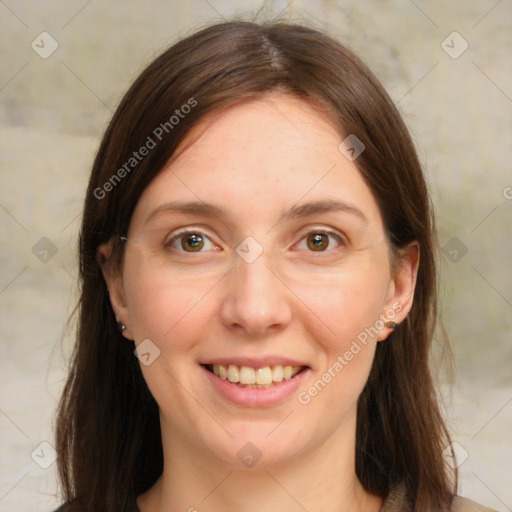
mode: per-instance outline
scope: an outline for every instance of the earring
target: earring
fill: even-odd
[[[117,321],[117,326],[121,333],[123,333],[127,328],[125,324],[121,321]]]
[[[392,329],[395,329],[399,324],[393,321],[389,321],[385,323],[385,326]]]

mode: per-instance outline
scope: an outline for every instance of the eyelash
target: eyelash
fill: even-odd
[[[183,237],[187,235],[193,234],[198,235],[209,240],[213,245],[214,243],[209,237],[199,230],[186,229],[181,231],[180,231],[164,244],[165,249],[172,248],[172,245]],[[299,242],[301,242],[306,239],[309,235],[316,234],[322,234],[330,236],[334,238],[338,242],[340,246],[346,244],[345,238],[340,234],[336,232],[329,230],[321,229],[309,231],[301,238]],[[329,249],[322,251],[308,251],[314,253],[324,253],[332,251],[334,249]],[[189,251],[173,249],[178,252],[185,253],[193,254],[195,251]],[[196,251],[199,253],[206,251]]]

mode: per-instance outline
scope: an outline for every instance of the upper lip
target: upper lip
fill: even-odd
[[[274,366],[279,365],[286,366],[307,367],[310,365],[292,358],[273,355],[263,357],[247,357],[243,356],[235,357],[220,357],[210,358],[201,362],[204,365],[217,365],[221,364],[228,365],[245,366],[255,368],[262,368],[268,366]]]

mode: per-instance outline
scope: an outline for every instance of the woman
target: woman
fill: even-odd
[[[351,52],[324,34],[298,25],[231,22],[208,27],[176,44],[151,63],[126,93],[106,132],[93,167],[86,198],[80,241],[81,294],[77,346],[59,409],[57,428],[58,463],[67,511],[138,511],[142,512],[259,510],[356,511],[395,511],[486,510],[456,495],[457,474],[444,462],[443,453],[450,453],[450,439],[437,403],[427,360],[436,317],[436,286],[434,224],[427,189],[413,144],[396,108],[376,78]]]

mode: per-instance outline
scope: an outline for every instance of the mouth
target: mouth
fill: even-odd
[[[228,382],[240,388],[259,389],[267,389],[286,381],[292,380],[309,368],[308,366],[277,365],[257,367],[234,365],[236,364],[203,364],[202,366],[211,373],[220,379]]]

